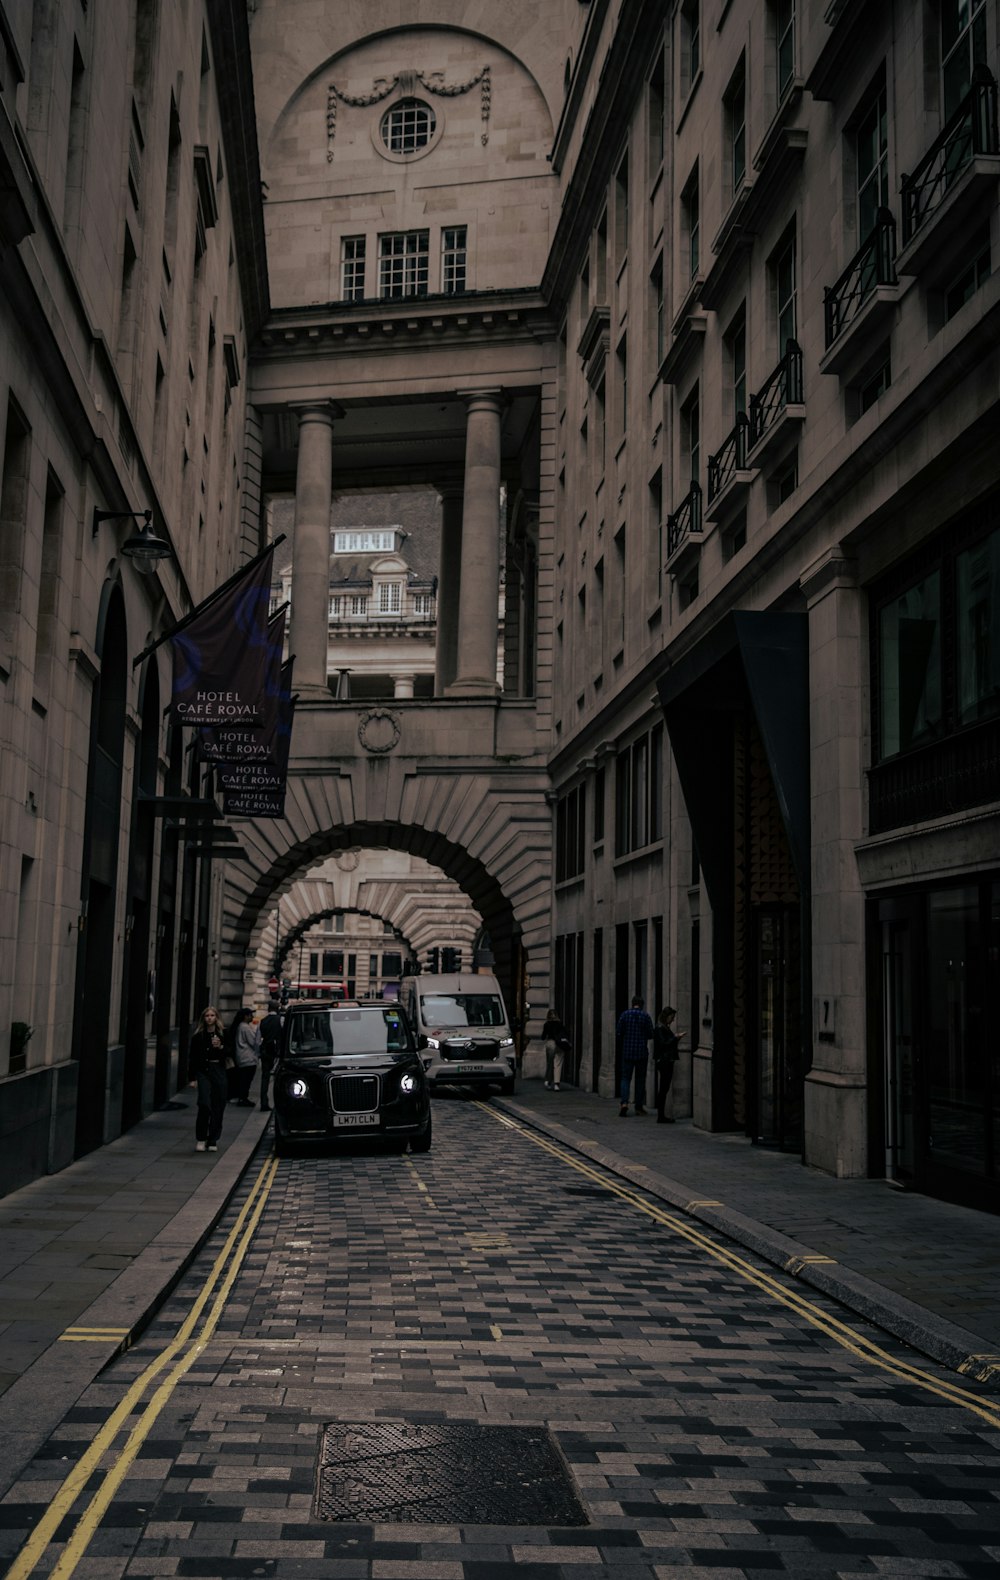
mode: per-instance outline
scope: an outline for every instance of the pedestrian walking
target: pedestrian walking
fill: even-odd
[[[565,1055],[571,1048],[570,1040],[564,1023],[554,1008],[550,1008],[542,1030],[542,1035],[545,1045],[545,1089],[559,1091]]]
[[[230,1029],[234,1067],[232,1089],[237,1106],[252,1107],[249,1092],[257,1067],[260,1047],[260,1030],[253,1022],[253,1010],[244,1006],[237,1012]]]
[[[260,1026],[260,1054],[261,1076],[260,1105],[261,1110],[266,1111],[270,1110],[269,1089],[272,1072],[279,1053],[282,1028],[282,1022],[279,1010],[279,999],[271,998],[268,1013],[263,1019]]]
[[[197,1082],[196,1150],[216,1152],[227,1099],[227,1039],[222,1022],[215,1008],[211,1005],[203,1009],[189,1043],[189,1066]]]
[[[636,995],[632,998],[630,1008],[621,1015],[617,1023],[616,1038],[620,1059],[620,1117],[628,1116],[629,1092],[634,1081],[634,1111],[636,1115],[645,1115],[646,1082],[648,1059],[648,1044],[654,1033],[653,1021],[645,1010],[643,997]]]
[[[673,1030],[672,1024],[676,1017],[676,1010],[670,1005],[661,1008],[654,1027],[653,1048],[655,1101],[658,1123],[673,1123],[674,1119],[665,1114],[666,1099],[671,1087],[675,1067],[679,1057],[679,1044],[683,1032]]]

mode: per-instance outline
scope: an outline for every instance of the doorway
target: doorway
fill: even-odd
[[[751,1093],[754,1109],[753,1138],[760,1144],[792,1149],[800,1148],[802,1131],[801,982],[800,918],[798,905],[753,906],[754,974],[754,1035],[752,1044],[755,1070]]]

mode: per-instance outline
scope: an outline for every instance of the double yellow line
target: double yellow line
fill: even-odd
[[[80,1514],[71,1535],[51,1572],[48,1580],[68,1580],[81,1561],[107,1509],[176,1386],[210,1342],[261,1217],[277,1170],[277,1161],[271,1156],[262,1168],[192,1308],[175,1336],[133,1383],[70,1472],[9,1569],[5,1580],[27,1580],[43,1557],[63,1519],[67,1518],[105,1456],[115,1451],[116,1439],[127,1430],[127,1436]],[[166,1372],[134,1422],[130,1422],[155,1378]]]
[[[500,1120],[506,1127],[518,1129],[522,1135],[543,1150],[678,1235],[799,1316],[857,1358],[904,1382],[915,1386],[976,1415],[994,1429],[1000,1429],[1000,1407],[943,1378],[935,1377],[910,1363],[892,1357],[876,1343],[800,1295],[686,1221],[654,1204],[586,1163],[545,1136],[511,1120],[510,1114]],[[487,1104],[479,1103],[482,1112],[499,1117]],[[714,1201],[689,1203],[693,1205],[723,1205]]]

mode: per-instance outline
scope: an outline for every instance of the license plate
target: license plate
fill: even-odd
[[[372,1114],[334,1114],[333,1121],[335,1127],[370,1127],[379,1125],[379,1116],[376,1112]]]
[[[492,1066],[481,1064],[467,1064],[455,1066],[455,1074],[474,1073],[489,1073]]]

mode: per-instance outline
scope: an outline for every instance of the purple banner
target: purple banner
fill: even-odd
[[[199,725],[254,727],[260,725],[269,664],[273,662],[273,646],[268,617],[273,555],[269,552],[227,591],[212,601],[170,640],[174,655],[174,674],[171,708],[172,721],[187,726]]]
[[[263,716],[259,727],[250,729],[203,729],[200,733],[198,747],[200,759],[215,763],[253,763],[287,766],[293,708],[291,697],[293,659],[281,664],[285,616],[283,612],[272,624],[275,628],[273,654],[274,662],[264,691]]]

